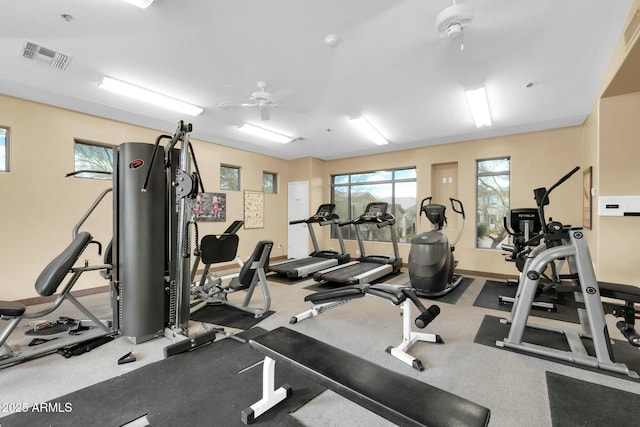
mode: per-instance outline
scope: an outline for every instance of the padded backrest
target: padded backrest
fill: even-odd
[[[263,268],[267,272],[269,268],[269,259],[271,250],[273,245],[273,241],[259,241],[256,246],[252,254],[242,267],[237,280],[243,285],[250,286],[256,271],[259,268]]]
[[[234,234],[224,234],[220,235],[207,235],[202,238],[200,246],[201,252],[201,260],[206,265],[232,261],[236,258],[239,241],[238,235]]]
[[[92,236],[87,232],[80,232],[65,250],[48,264],[37,278],[35,286],[37,292],[42,296],[49,296],[54,294],[61,283],[92,239]]]

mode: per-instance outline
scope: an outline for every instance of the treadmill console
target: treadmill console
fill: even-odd
[[[335,204],[323,204],[321,205],[320,205],[317,211],[313,216],[311,219],[315,221],[326,220],[331,219],[334,213],[335,209]]]
[[[387,202],[374,202],[368,204],[365,210],[363,217],[363,221],[372,221],[385,218],[387,214],[388,204]]]

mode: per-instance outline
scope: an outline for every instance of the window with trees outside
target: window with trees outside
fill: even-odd
[[[240,191],[240,167],[227,165],[221,165],[220,170],[220,189],[223,190]]]
[[[416,167],[411,168],[393,169],[331,176],[332,194],[332,203],[336,204],[336,212],[343,222],[351,220],[363,214],[367,204],[373,202],[387,202],[389,206],[388,212],[394,215],[396,219],[395,229],[399,243],[410,242],[416,231]],[[374,225],[362,225],[360,229],[363,239],[377,241],[391,241],[391,235],[389,227],[378,228]],[[357,239],[356,232],[354,226],[346,226],[341,229],[345,239]],[[336,237],[333,231],[332,237]]]
[[[82,178],[108,180],[112,180],[113,166],[113,147],[108,145],[85,141],[78,139],[74,139],[74,172],[86,171],[81,173],[76,174],[75,177]]]
[[[277,174],[270,172],[263,172],[263,192],[267,194],[277,194]]]
[[[510,157],[482,160],[477,160],[477,213],[476,217],[477,237],[477,248],[498,249],[508,236],[503,226],[503,218],[508,215],[510,207]]]
[[[0,128],[0,171],[9,171],[9,128]]]

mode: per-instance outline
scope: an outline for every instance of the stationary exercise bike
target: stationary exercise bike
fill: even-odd
[[[463,230],[465,217],[464,208],[459,200],[450,197],[452,210],[462,216],[462,223],[458,235],[453,244],[450,244],[448,238],[443,232],[447,224],[447,219],[445,215],[446,208],[443,204],[431,204],[432,197],[428,197],[422,200],[420,208],[420,215],[424,214],[433,225],[433,230],[418,234],[412,239],[408,266],[411,285],[419,296],[428,297],[438,297],[447,294],[460,284],[462,277],[454,274],[454,269],[457,263],[454,258],[453,252]]]

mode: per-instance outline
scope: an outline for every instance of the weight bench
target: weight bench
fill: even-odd
[[[403,426],[487,426],[490,416],[489,409],[456,395],[409,377],[387,369],[347,352],[287,328],[281,327],[250,340],[251,347],[265,355],[263,370],[263,398],[241,412],[241,420],[247,425],[292,394],[292,388],[288,385],[275,389],[275,363],[287,364],[312,380],[396,424]]]
[[[25,305],[17,302],[7,301],[0,301],[0,318],[9,321],[6,327],[0,333],[0,368],[18,363],[51,353],[68,345],[88,340],[96,337],[113,333],[110,320],[105,322],[98,319],[70,293],[73,286],[85,271],[107,271],[111,270],[111,265],[105,265],[73,267],[88,245],[92,243],[100,245],[98,241],[93,241],[91,235],[87,232],[79,232],[68,247],[47,265],[36,280],[35,287],[40,296],[50,296],[56,293],[59,287],[68,274],[72,274],[63,289],[50,306],[40,311],[27,314]],[[89,318],[91,324],[96,327],[65,339],[60,338],[19,351],[14,351],[6,342],[9,337],[22,319],[38,319],[51,313],[59,307],[64,300],[68,300],[80,311]]]
[[[423,372],[424,366],[420,360],[406,353],[418,341],[441,344],[445,343],[439,335],[413,331],[411,324],[411,309],[413,304],[421,313],[415,318],[414,323],[418,328],[423,329],[440,314],[440,308],[436,305],[431,305],[428,309],[424,306],[418,297],[415,289],[408,286],[387,284],[362,284],[342,287],[334,290],[330,290],[307,295],[304,300],[314,303],[314,307],[290,319],[290,323],[294,324],[302,320],[319,315],[324,312],[367,295],[371,295],[387,299],[397,306],[401,307],[403,322],[403,338],[402,343],[395,347],[391,346],[386,349],[388,353],[417,370]]]

